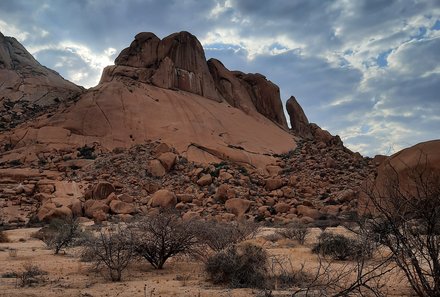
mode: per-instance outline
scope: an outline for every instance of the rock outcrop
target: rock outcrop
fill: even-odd
[[[311,138],[313,137],[309,123],[309,122],[302,108],[299,104],[294,96],[291,96],[286,103],[286,109],[290,119],[291,129],[294,134],[299,136],[303,138]]]
[[[219,92],[216,86],[223,79],[213,79],[201,45],[194,36],[186,32],[180,32],[169,36],[161,40],[152,33],[139,33],[129,48],[123,50],[116,60],[116,65],[105,68],[100,84],[84,93],[75,104],[54,115],[0,136],[0,142],[4,153],[1,158],[0,162],[16,160],[26,163],[37,161],[40,155],[53,150],[78,148],[97,143],[105,150],[111,150],[118,147],[128,147],[149,140],[158,140],[170,144],[192,161],[207,163],[229,160],[245,165],[263,168],[274,161],[273,154],[284,153],[295,148],[295,141],[287,131],[278,88],[261,75],[230,72],[237,87],[237,99],[240,104],[230,104],[223,96],[224,92]],[[161,160],[155,161],[155,174],[160,176],[165,174],[168,165]],[[229,71],[223,68],[224,73]]]
[[[52,111],[61,104],[71,101],[81,93],[83,89],[68,81],[63,79],[58,73],[45,67],[38,63],[26,49],[13,37],[6,37],[0,33],[0,131],[12,128],[26,121],[48,112]]]

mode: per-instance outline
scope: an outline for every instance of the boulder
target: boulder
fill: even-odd
[[[150,201],[152,207],[160,207],[164,208],[173,207],[177,204],[177,199],[176,195],[172,192],[168,190],[164,189],[162,189],[154,193]]]
[[[166,174],[166,170],[160,161],[155,159],[156,160],[151,160],[148,162],[147,169],[150,174],[155,177],[162,177]]]
[[[217,189],[215,195],[214,194],[214,199],[218,200],[222,202],[224,202],[229,199],[228,195],[228,191],[230,190],[230,188],[228,184],[221,184]]]
[[[112,213],[117,214],[132,214],[136,213],[136,211],[135,207],[131,204],[122,201],[116,200],[114,200],[110,202],[109,206]]]
[[[166,152],[164,153],[163,153],[157,158],[161,163],[164,168],[167,172],[171,170],[175,164],[176,163],[177,155],[171,152]]]
[[[98,200],[102,199],[106,199],[110,194],[115,192],[115,188],[114,187],[111,183],[107,182],[100,182],[94,186],[92,195],[93,199]]]
[[[318,219],[321,215],[321,214],[318,210],[308,206],[302,205],[298,205],[297,207],[297,211],[298,215],[300,215],[304,217],[308,217],[314,219],[314,220]]]
[[[286,103],[286,109],[290,119],[291,130],[294,134],[303,138],[312,138],[312,135],[308,120],[302,108],[299,104],[294,96],[291,96]]]
[[[212,176],[209,174],[205,174],[203,175],[197,180],[197,184],[202,187],[205,186],[210,185],[212,182]]]
[[[265,186],[266,190],[271,191],[276,190],[284,186],[285,185],[285,181],[283,179],[279,178],[270,178],[265,181]]]
[[[58,218],[71,218],[72,216],[72,211],[66,206],[57,207],[55,203],[50,202],[44,203],[37,213],[37,218],[42,222],[49,222],[53,219]]]
[[[251,201],[245,199],[237,198],[233,198],[228,200],[225,202],[225,207],[227,211],[233,214],[237,217],[241,217],[242,216],[248,211],[252,203]]]
[[[274,205],[274,208],[277,213],[286,213],[290,211],[291,207],[289,204],[283,202],[279,202]]]
[[[98,200],[90,199],[92,200],[87,200],[84,204],[84,215],[88,217],[94,219],[98,217],[102,217],[101,215],[97,215],[97,213],[101,212],[105,214],[109,213],[110,208],[105,202],[104,200]]]

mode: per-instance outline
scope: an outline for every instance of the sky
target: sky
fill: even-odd
[[[85,87],[97,85],[103,68],[113,63],[119,52],[130,44],[138,32],[153,32],[161,38],[178,31],[188,31],[197,36],[204,47],[207,58],[218,58],[230,70],[261,73],[281,88],[281,100],[286,101],[292,94],[302,106],[309,120],[340,136],[349,149],[371,157],[377,154],[391,154],[419,142],[440,138],[440,0],[271,0],[119,0],[0,0],[0,30],[4,35],[16,37],[40,63],[58,72],[67,79]]]

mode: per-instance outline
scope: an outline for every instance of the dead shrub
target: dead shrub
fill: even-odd
[[[327,256],[335,260],[353,260],[361,258],[368,258],[372,256],[372,246],[367,244],[367,243],[358,239],[350,238],[340,234],[336,234],[329,232],[323,232],[318,238],[318,243],[314,246],[312,250],[314,253],[318,253],[323,256]]]
[[[266,251],[262,248],[252,244],[247,243],[239,246],[235,245],[219,252],[208,258],[205,264],[205,269],[211,281],[216,284],[223,284],[235,288],[240,287],[265,288],[268,274],[267,266],[268,258]]]
[[[253,238],[257,234],[259,227],[257,224],[250,222],[241,222],[223,223],[212,221],[206,222],[199,222],[197,229],[197,236],[201,242],[208,246],[212,251],[218,252],[234,245],[247,239]]]
[[[25,264],[24,265],[24,271],[17,273],[16,274],[16,286],[19,287],[28,287],[40,285],[46,282],[46,277],[44,277],[48,274],[47,272],[42,270],[39,266],[31,263],[27,263]]]
[[[84,243],[82,254],[87,255],[88,259],[94,262],[94,269],[99,271],[104,267],[107,271],[112,281],[120,281],[122,278],[122,273],[128,266],[135,257],[132,234],[129,229],[123,229],[117,226],[116,230],[100,230],[98,236],[89,237]]]
[[[198,241],[196,235],[196,229],[193,221],[184,221],[176,213],[170,212],[165,212],[148,216],[135,224],[131,225],[131,230],[135,233],[133,244],[135,252],[146,260],[156,269],[162,269],[166,261],[171,257],[178,255],[195,253]]]
[[[10,241],[7,235],[4,231],[0,231],[0,243],[6,243],[10,242]]]
[[[53,219],[48,226],[41,229],[33,236],[40,239],[46,244],[48,248],[53,249],[55,254],[57,254],[63,249],[74,245],[76,240],[80,237],[81,233],[79,222],[76,218],[67,218],[63,219]]]
[[[294,223],[296,224],[291,224],[282,229],[277,231],[278,234],[285,238],[298,241],[301,245],[304,245],[306,237],[310,232],[309,228],[303,224],[299,223]]]

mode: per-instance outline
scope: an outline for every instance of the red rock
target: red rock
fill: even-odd
[[[321,213],[316,209],[312,208],[308,206],[303,205],[299,205],[296,207],[298,215],[300,215],[304,217],[309,217],[315,220],[319,218],[321,215]]]
[[[94,186],[92,195],[94,200],[106,199],[110,194],[115,192],[115,189],[111,183],[105,182],[100,182]]]
[[[278,189],[285,185],[285,181],[283,179],[279,178],[270,178],[265,181],[265,186],[266,190],[271,191]]]
[[[158,159],[167,172],[171,170],[175,164],[177,157],[177,155],[171,152],[164,152],[166,153],[162,153],[158,158]]]
[[[202,187],[205,186],[210,185],[212,182],[212,176],[209,174],[205,174],[203,175],[197,180],[197,184]]]
[[[177,203],[177,199],[176,195],[172,192],[168,190],[164,189],[162,189],[154,193],[150,201],[151,201],[151,206],[154,207],[163,207],[161,208],[174,207]]]
[[[302,108],[299,104],[294,96],[291,96],[286,103],[286,108],[290,118],[291,129],[294,134],[301,137],[306,138],[312,138],[312,135],[310,127],[309,122]]]
[[[160,161],[158,160],[152,160],[148,162],[147,169],[150,174],[155,177],[163,177],[166,173],[166,171],[164,167]]]
[[[217,189],[214,198],[219,201],[224,202],[229,199],[228,195],[228,192],[230,189],[229,185],[227,184],[221,184]]]
[[[233,214],[237,217],[240,217],[244,215],[249,209],[252,203],[251,201],[244,199],[237,198],[233,198],[228,200],[225,202],[225,207],[227,211]]]
[[[136,211],[135,207],[131,204],[121,201],[116,200],[112,200],[109,205],[112,212],[112,213],[117,214],[132,214],[136,213]]]
[[[285,213],[290,212],[288,211],[292,208],[291,207],[289,204],[282,202],[280,202],[276,204],[275,203],[274,208],[277,213]]]
[[[96,213],[101,212],[105,214],[109,213],[110,208],[105,202],[104,200],[96,200],[90,199],[92,200],[87,200],[84,204],[84,215],[88,217],[94,219],[98,217],[102,217],[101,215],[97,215]]]

